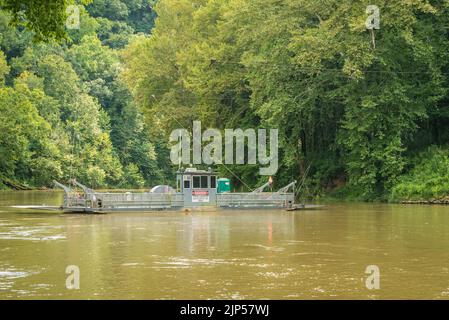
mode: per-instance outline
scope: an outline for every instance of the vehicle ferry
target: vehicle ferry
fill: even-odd
[[[39,210],[60,211],[67,213],[93,213],[155,211],[161,210],[212,211],[219,209],[283,209],[290,211],[321,208],[321,205],[295,204],[295,192],[296,180],[276,191],[271,190],[271,180],[251,192],[231,192],[230,180],[226,178],[217,178],[217,174],[210,170],[199,170],[195,168],[188,168],[177,172],[176,179],[177,184],[175,189],[167,185],[159,185],[154,187],[148,192],[100,192],[87,187],[75,180],[71,180],[72,187],[66,186],[54,180],[55,186],[64,190],[64,197],[63,204],[59,206],[35,205],[13,206],[14,208]],[[264,191],[269,187],[271,191]]]
[[[72,181],[75,189],[55,181],[55,185],[64,190],[64,203],[59,207],[27,207],[37,209],[55,209],[70,213],[103,213],[119,211],[189,210],[207,210],[219,208],[234,208],[238,209],[251,208],[281,208],[290,209],[295,208],[294,200],[295,196],[295,181],[276,191],[264,192],[270,186],[269,182],[251,192],[231,192],[229,179],[223,178],[218,178],[216,173],[211,170],[199,170],[195,168],[187,168],[183,170],[179,170],[176,175],[176,189],[166,185],[155,186],[150,192],[99,192],[85,186],[75,180]]]

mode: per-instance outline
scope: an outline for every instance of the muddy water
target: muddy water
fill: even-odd
[[[331,204],[324,210],[297,212],[273,211],[223,211],[184,214],[175,212],[153,213],[118,213],[103,215],[65,215],[57,213],[11,209],[9,205],[40,204],[55,205],[61,203],[61,192],[0,192],[0,299],[57,299],[75,298],[86,299],[258,299],[341,299],[345,298],[366,299],[414,298],[449,299],[449,206],[411,206],[378,204]],[[80,271],[80,290],[69,290],[66,286],[66,268],[70,265],[78,266]],[[367,290],[365,269],[371,265],[378,266],[380,274],[380,289]]]

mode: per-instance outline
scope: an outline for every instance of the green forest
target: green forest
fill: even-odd
[[[94,188],[145,188],[162,183],[172,183],[177,166],[170,163],[168,135],[181,125],[191,129],[193,121],[200,120],[205,128],[279,128],[279,170],[273,178],[275,185],[282,186],[293,180],[304,181],[301,195],[305,197],[374,201],[395,201],[445,198],[449,196],[449,0],[171,0],[88,0],[76,1],[0,0],[0,189],[14,189],[51,187],[53,179],[65,181],[75,178]],[[232,180],[233,189],[259,186],[268,177],[260,176],[256,165],[233,165],[228,168],[218,165],[214,169]],[[67,5],[77,4],[80,14],[80,29],[66,29]],[[367,5],[379,6],[380,28],[366,30]]]

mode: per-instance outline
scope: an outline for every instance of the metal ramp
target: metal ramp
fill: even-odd
[[[296,184],[296,180],[275,192],[263,192],[264,189],[270,185],[266,183],[252,192],[250,193],[225,193],[217,194],[217,207],[240,208],[291,208],[294,203],[295,194],[294,189]],[[288,192],[290,188],[293,192]]]

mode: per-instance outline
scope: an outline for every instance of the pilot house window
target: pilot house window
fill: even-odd
[[[201,188],[208,188],[208,176],[201,176]]]
[[[200,176],[193,176],[193,188],[200,188]]]

